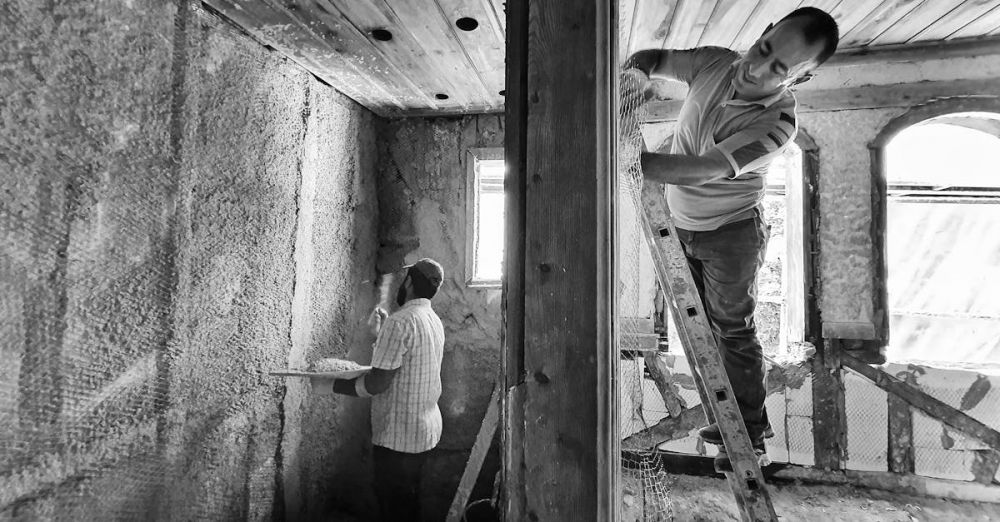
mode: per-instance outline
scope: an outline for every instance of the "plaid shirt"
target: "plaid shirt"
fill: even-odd
[[[398,369],[388,389],[372,398],[372,444],[407,453],[420,453],[434,448],[440,440],[442,429],[442,418],[437,402],[441,394],[441,367],[444,343],[444,330],[440,319],[433,310],[428,299],[417,298],[409,301],[387,319],[378,335],[372,361],[372,367],[388,370]]]

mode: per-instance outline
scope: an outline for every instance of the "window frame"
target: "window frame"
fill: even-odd
[[[474,288],[500,289],[502,286],[503,276],[498,280],[476,278],[476,246],[479,240],[478,213],[477,213],[479,194],[478,190],[479,172],[478,166],[480,161],[504,160],[504,149],[500,147],[479,147],[468,149],[466,153],[466,195],[465,199],[466,213],[465,262],[465,282],[467,287]],[[506,199],[506,189],[504,195]]]

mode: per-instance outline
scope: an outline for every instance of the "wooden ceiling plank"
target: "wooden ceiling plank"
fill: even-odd
[[[263,0],[259,3],[270,5],[273,9],[282,11],[300,27],[312,36],[311,48],[305,47],[319,59],[337,55],[348,57],[347,61],[361,73],[379,82],[398,98],[397,107],[403,110],[416,107],[435,106],[424,94],[390,61],[373,45],[366,35],[362,33],[347,20],[336,17],[328,17],[328,25],[316,18],[314,4],[302,3],[292,0]]]
[[[309,20],[310,28],[321,36],[341,40],[346,32],[357,47],[366,49],[371,53],[380,56],[383,61],[392,66],[380,71],[379,76],[393,75],[406,86],[414,97],[422,99],[425,106],[433,108],[443,108],[449,105],[433,98],[433,93],[440,92],[445,87],[435,74],[429,73],[426,65],[429,61],[424,57],[416,56],[411,52],[413,47],[420,49],[419,45],[407,41],[406,35],[400,36],[393,23],[387,20],[379,20],[375,23],[371,23],[371,19],[357,19],[340,7],[344,2],[325,0],[301,3],[300,8]],[[392,30],[394,37],[390,42],[375,41],[370,35],[371,29],[383,27]],[[353,1],[345,4],[361,9],[370,3],[363,1]],[[367,62],[365,55],[359,55],[358,60]]]
[[[506,43],[506,4],[505,0],[480,0],[491,8],[495,22],[501,28],[501,32],[504,36],[504,40]]]
[[[434,56],[426,41],[421,39],[421,35],[414,33],[409,25],[398,17],[393,9],[380,0],[326,0],[328,4],[336,8],[345,18],[368,34],[375,28],[385,28],[393,34],[393,39],[386,42],[372,42],[387,52],[394,52],[396,60],[407,64],[406,68],[413,71],[412,74],[421,80],[413,80],[430,90],[424,93],[431,97],[441,93],[450,97],[446,100],[436,100],[435,106],[442,108],[453,108],[468,107],[485,101],[477,92],[478,80],[467,74],[455,74],[454,69],[447,60]]]
[[[901,17],[897,22],[875,38],[869,43],[873,46],[904,43],[909,41],[920,32],[960,7],[962,0],[935,0],[924,2],[906,15]]]
[[[442,16],[449,24],[451,29],[462,45],[466,54],[475,66],[487,88],[489,96],[487,99],[496,104],[503,105],[503,99],[499,92],[504,89],[505,43],[504,36],[498,27],[493,26],[490,21],[492,17],[491,7],[477,0],[437,0]],[[468,16],[480,23],[474,31],[464,31],[457,27],[456,20]]]
[[[960,6],[940,19],[930,25],[912,37],[908,42],[943,40],[992,10],[1000,8],[996,0],[965,0]]]
[[[315,37],[304,29],[283,10],[278,10],[255,0],[205,0],[205,3],[243,28],[262,42],[274,48],[292,60],[319,77],[347,96],[376,113],[383,114],[382,109],[386,106],[404,107],[402,100],[379,81],[360,71],[344,56],[328,52],[321,58],[308,50],[316,48]]]
[[[758,3],[758,0],[720,0],[715,9],[698,42],[698,46],[717,46],[728,47],[731,43],[734,36],[738,34]],[[765,2],[769,5],[773,2]]]
[[[637,21],[636,12],[639,7],[639,0],[618,0],[618,57],[619,63],[623,62],[632,52],[631,42],[636,32],[634,26],[635,22]]]
[[[505,35],[503,27],[498,23],[492,4],[487,0],[436,0],[448,20],[452,22],[462,17],[472,17],[479,23],[479,27],[471,34],[478,34],[484,32],[489,33],[491,45],[495,45],[502,49],[505,41]]]
[[[684,49],[697,47],[702,34],[710,20],[716,5],[716,0],[680,0],[678,4],[678,14],[674,17],[671,29],[664,43],[664,48],[671,49]]]
[[[757,7],[738,33],[728,47],[741,52],[750,48],[764,32],[769,24],[776,22],[798,7],[802,0],[767,0],[759,3]]]
[[[846,0],[801,0],[796,7],[815,7],[832,14],[838,6]]]
[[[874,13],[872,12],[883,3],[883,0],[844,0],[837,5],[830,13],[838,23],[842,47],[844,42],[844,36]]]
[[[401,28],[408,30],[430,53],[432,59],[440,60],[446,71],[456,81],[467,81],[468,91],[465,95],[471,98],[491,99],[492,97],[479,71],[488,67],[488,64],[475,64],[454,33],[454,23],[445,19],[436,3],[432,9],[423,2],[414,2],[410,0],[372,0],[383,4],[392,11],[402,24]],[[472,70],[476,74],[468,74]]]
[[[947,39],[956,39],[980,37],[988,33],[1000,23],[1000,4],[992,9],[984,13],[961,28],[949,35]]]
[[[678,0],[637,0],[635,4],[635,14],[630,41],[629,54],[645,49],[661,49],[670,31],[674,19],[677,14]]]
[[[439,73],[434,67],[435,62],[427,57],[423,49],[408,32],[401,30],[399,21],[385,16],[368,1],[316,0],[315,7],[310,10],[311,15],[328,27],[336,26],[368,41],[372,48],[395,66],[412,87],[415,93],[420,95],[430,107],[444,109],[456,103],[450,100],[438,100],[432,97],[437,93],[456,90],[447,77]],[[393,39],[386,42],[378,41],[371,37],[371,31],[377,28],[389,30],[393,35]],[[469,99],[463,102],[471,104],[474,100]]]
[[[849,31],[841,35],[841,43],[846,48],[850,48],[869,45],[873,40],[890,27],[901,20],[905,20],[909,13],[921,5],[932,0],[887,0],[880,5],[861,22]]]

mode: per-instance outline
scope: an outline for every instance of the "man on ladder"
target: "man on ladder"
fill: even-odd
[[[795,100],[788,88],[810,78],[809,72],[829,58],[836,49],[839,37],[836,21],[824,11],[810,7],[797,9],[769,27],[744,55],[720,47],[704,47],[687,50],[643,50],[632,55],[624,65],[655,79],[672,79],[687,83],[690,89],[681,109],[669,152],[642,152],[640,159],[645,178],[667,184],[666,199],[690,269],[722,355],[724,366],[755,453],[766,463],[764,438],[772,435],[765,408],[765,372],[762,348],[757,338],[754,317],[756,301],[756,274],[763,262],[770,227],[763,221],[761,202],[764,195],[766,168],[794,138],[797,129]],[[702,428],[698,434],[705,442],[720,445],[716,469],[732,470],[717,423]]]

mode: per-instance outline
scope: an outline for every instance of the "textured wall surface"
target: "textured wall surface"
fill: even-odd
[[[872,278],[875,269],[872,259],[871,224],[871,176],[869,144],[892,118],[902,113],[904,109],[886,109],[808,113],[800,115],[800,125],[818,144],[820,160],[819,192],[820,196],[820,307],[824,323],[870,323],[874,319]]]
[[[309,111],[299,199],[299,225],[295,250],[297,272],[292,324],[292,349],[288,363],[290,367],[301,367],[302,361],[328,357],[348,358],[360,362],[370,362],[373,337],[365,323],[376,302],[375,269],[377,214],[375,163],[375,117],[344,97],[330,95],[330,90],[311,81]],[[342,396],[308,396],[308,385],[300,379],[289,379],[285,405],[287,436],[302,436],[298,449],[288,438],[283,446],[289,519],[312,517],[330,512],[332,507],[364,515],[374,509],[370,480],[370,421],[368,401]]]
[[[471,448],[483,418],[499,366],[500,289],[469,288],[465,283],[466,211],[466,151],[470,148],[503,147],[502,115],[482,115],[461,118],[407,119],[385,122],[379,129],[379,174],[380,248],[378,264],[381,272],[391,271],[422,257],[432,257],[444,265],[445,281],[432,304],[445,325],[446,340],[442,374],[443,392],[439,403],[445,423],[437,461],[429,464],[428,488],[434,489],[435,505],[451,498],[465,463],[464,451]],[[448,450],[463,450],[459,455],[450,456]]]
[[[0,187],[0,287],[0,351],[0,519],[49,520],[139,519],[156,510],[155,498],[166,480],[164,432],[167,398],[159,384],[170,331],[173,262],[170,219],[178,171],[174,147],[172,72],[175,8],[155,2],[137,2],[130,8],[120,2],[37,3],[5,1],[0,8]]]
[[[194,6],[139,0],[81,2],[7,2],[0,9],[0,188],[0,311],[0,377],[0,519],[61,520],[160,519],[261,520],[288,513],[307,516],[342,506],[363,514],[371,507],[365,472],[367,405],[346,400],[312,400],[302,382],[286,382],[266,372],[330,355],[344,356],[371,341],[362,325],[374,301],[375,224],[374,117],[299,68]]]

